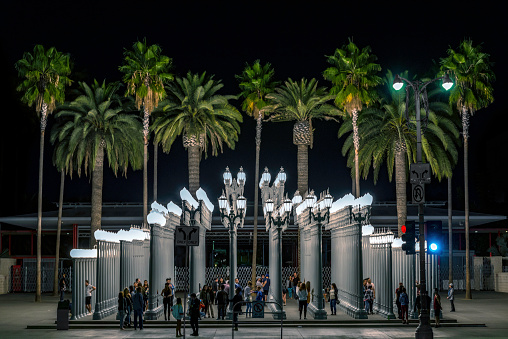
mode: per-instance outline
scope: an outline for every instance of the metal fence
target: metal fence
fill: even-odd
[[[465,251],[453,251],[453,263],[452,269],[454,288],[456,290],[465,290],[466,284],[465,285],[466,275]],[[440,257],[439,274],[440,285],[439,286],[441,290],[447,290],[449,282],[449,257],[447,252],[445,253],[443,252]],[[475,276],[482,277],[480,270],[475,270],[474,263],[474,252],[470,251],[470,261],[471,287],[474,288],[475,286]]]
[[[23,266],[11,266],[10,275],[8,279],[8,287],[9,293],[22,292],[36,292],[36,265],[25,265]],[[51,268],[48,264],[47,266],[43,265],[41,269],[41,290],[43,293],[48,292],[53,292],[54,274],[54,263]],[[64,273],[67,287],[67,292],[72,292],[72,268],[59,268],[59,281],[63,276]]]

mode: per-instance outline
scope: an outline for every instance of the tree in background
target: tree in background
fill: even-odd
[[[68,77],[71,72],[69,60],[69,56],[58,51],[53,47],[46,50],[41,44],[34,47],[33,53],[25,52],[20,60],[16,62],[15,66],[22,81],[17,90],[23,93],[21,100],[29,106],[35,105],[35,109],[40,118],[40,138],[39,161],[38,204],[37,239],[37,250],[36,291],[35,302],[41,302],[41,252],[42,204],[43,170],[44,140],[48,114],[52,113],[58,103],[64,102],[65,96],[65,86],[70,85],[71,81]]]

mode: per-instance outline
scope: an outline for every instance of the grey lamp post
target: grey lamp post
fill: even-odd
[[[289,224],[290,219],[290,215],[292,208],[292,201],[286,198],[281,206],[274,213],[274,203],[272,199],[268,199],[265,204],[265,208],[266,218],[268,222],[276,228],[277,232],[277,247],[279,251],[277,261],[277,266],[279,285],[278,283],[277,289],[274,294],[276,302],[280,303],[281,307],[281,314],[283,310],[282,301],[282,290],[283,286],[282,277],[282,232],[283,228]],[[284,317],[283,313],[281,316]]]
[[[379,281],[377,290],[381,293],[377,293],[380,298],[381,313],[388,319],[394,319],[393,307],[392,290],[393,286],[392,281],[392,245],[394,238],[393,232],[388,231],[386,232],[370,234],[369,240],[372,247],[379,249],[381,253],[377,252],[376,254],[377,258],[382,264],[378,266]]]
[[[230,265],[229,294],[230,303],[228,313],[228,318],[232,318],[233,304],[232,300],[235,294],[234,282],[235,282],[237,266],[237,226],[243,227],[246,209],[246,199],[243,195],[246,177],[241,166],[240,170],[237,175],[237,179],[233,179],[228,167],[226,167],[226,170],[223,176],[225,188],[225,192],[218,199],[221,219],[224,226],[228,228],[230,237],[229,260]]]
[[[447,91],[454,85],[447,73],[443,76],[426,82],[422,82],[418,80],[414,81],[410,81],[396,74],[393,85],[394,90],[400,90],[405,82],[408,86],[406,89],[406,103],[409,97],[409,88],[410,86],[413,89],[415,102],[416,114],[417,150],[417,163],[422,165],[422,153],[421,138],[422,134],[421,125],[422,122],[420,110],[420,97],[422,97],[426,112],[428,116],[428,103],[426,86],[438,80],[442,80],[442,85]],[[420,292],[422,303],[418,326],[415,333],[415,338],[433,338],[433,333],[430,324],[429,314],[425,300],[428,294],[426,289],[425,266],[425,244],[424,215],[424,197],[418,207],[419,221],[419,235],[420,247]],[[407,103],[406,105],[406,117],[408,125],[410,127],[409,119]],[[423,120],[426,122],[428,117]]]
[[[328,193],[322,198],[323,204],[319,203],[316,203],[316,196],[311,192],[306,198],[304,203],[309,210],[309,223],[316,226],[317,234],[317,254],[314,258],[313,263],[314,269],[317,274],[313,275],[316,277],[315,286],[315,290],[317,290],[317,309],[314,309],[314,305],[311,304],[311,312],[315,319],[327,319],[327,315],[324,309],[323,284],[322,276],[323,276],[322,243],[322,231],[323,223],[328,222],[330,215],[329,211],[333,201],[333,197]]]

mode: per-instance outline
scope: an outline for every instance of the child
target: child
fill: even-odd
[[[184,312],[181,298],[177,298],[177,303],[172,309],[172,313],[177,322],[176,331],[176,337],[180,337],[182,336],[181,331],[181,320],[183,316]]]
[[[258,286],[257,289],[256,301],[262,301],[264,300],[264,296],[261,286]]]

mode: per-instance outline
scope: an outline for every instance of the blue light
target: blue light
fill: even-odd
[[[430,246],[430,248],[432,251],[436,251],[438,247],[436,243],[432,243]]]

